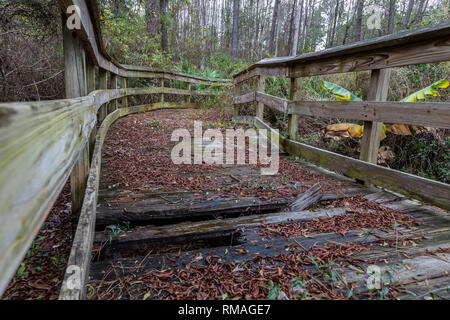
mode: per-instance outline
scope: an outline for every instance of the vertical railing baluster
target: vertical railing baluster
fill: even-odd
[[[88,94],[94,91],[95,91],[95,65],[92,60],[87,54],[85,58],[86,72],[86,94]],[[97,128],[95,125],[91,132],[89,138],[89,162],[91,162],[95,145],[95,141],[97,132]]]
[[[63,23],[63,40],[64,52],[65,74],[65,82],[66,98],[75,98],[85,96],[87,92],[85,53],[81,40],[66,27],[66,19],[64,16]],[[89,159],[88,140],[81,149],[72,170],[70,179],[72,202],[72,231],[75,232],[84,197],[89,169]],[[80,131],[80,137],[84,136]]]
[[[265,87],[266,77],[264,76],[257,76],[257,89],[256,91],[260,92],[265,93]],[[257,102],[256,100],[256,117],[261,118],[259,119],[263,120],[264,112],[264,103],[262,102]],[[256,99],[256,95],[255,93],[255,97]]]
[[[301,78],[290,78],[289,93],[289,100],[292,101],[299,100],[300,98],[301,86]],[[298,129],[298,125],[299,115],[295,114],[289,114],[288,117],[288,133],[289,139],[294,140],[296,139]]]
[[[111,73],[110,74],[110,89],[115,90],[118,88],[118,75]],[[112,112],[118,109],[118,99],[114,99],[109,105],[109,112]]]
[[[99,90],[104,90],[108,89],[108,80],[107,82],[108,76],[108,71],[107,71],[104,69],[100,68],[99,71]],[[98,113],[99,123],[102,123],[105,118],[107,114],[107,104],[105,104],[101,106]]]
[[[360,160],[366,161],[372,163],[377,164],[378,154],[383,127],[383,123],[366,121],[364,123],[364,130],[361,145]],[[371,73],[368,96],[368,101],[386,101],[388,91],[388,87],[391,69],[374,69]]]
[[[126,77],[121,77],[121,87],[122,89],[126,89],[128,88],[127,79]],[[128,97],[126,96],[124,96],[122,102],[123,100],[123,106],[124,108],[128,108]]]
[[[162,91],[161,94],[160,99],[160,103],[164,103],[164,93],[165,81],[164,77],[160,79],[160,87]]]
[[[191,98],[192,94],[191,89],[191,82],[188,82],[188,88],[189,92],[188,99],[188,104],[191,104],[192,99]]]

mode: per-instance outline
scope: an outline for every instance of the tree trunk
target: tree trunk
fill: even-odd
[[[290,20],[289,38],[288,41],[288,47],[290,54],[292,51],[293,41],[295,25],[296,21],[296,10],[297,0],[293,0],[291,15]]]
[[[238,31],[239,23],[238,18],[239,20],[239,14],[240,0],[234,0],[233,7],[233,22],[232,41],[232,57],[235,58],[237,57],[238,37]]]
[[[298,45],[298,39],[300,24],[300,18],[298,15],[298,8],[295,8],[294,27],[293,41],[292,42],[291,55],[293,56],[297,55]]]
[[[273,13],[271,29],[269,44],[269,46],[268,50],[270,54],[274,54],[274,49],[276,33],[276,28],[278,15],[278,11],[280,2],[280,0],[275,0],[275,3]]]
[[[302,33],[300,29],[302,26],[301,21],[302,23],[303,11],[303,5],[305,0],[302,0],[301,2],[300,11],[298,19],[298,23],[299,25],[298,29],[297,44],[297,48],[302,45]]]
[[[424,5],[426,0],[420,0],[419,5],[419,7],[416,14],[414,21],[414,25],[418,25],[422,19],[424,9]]]
[[[161,24],[160,22],[161,28],[161,49],[163,53],[167,53],[168,51],[168,43],[167,22],[166,12],[167,6],[167,0],[160,0],[160,18]]]
[[[359,0],[357,8],[357,13],[355,27],[355,42],[357,42],[361,41],[361,36],[362,20],[364,4],[364,0]]]
[[[335,35],[336,26],[338,13],[339,5],[339,0],[336,0],[336,4],[334,14],[332,29],[331,34],[329,45],[331,47],[333,47],[333,43]]]
[[[396,3],[395,0],[390,0],[389,10],[389,14],[388,27],[387,34],[392,34],[394,30],[395,14]]]
[[[259,45],[259,41],[260,23],[259,9],[260,7],[260,0],[257,0],[256,11],[256,23],[255,38],[253,46],[254,47],[256,51],[258,51]]]
[[[403,29],[408,29],[409,27],[409,23],[411,15],[415,0],[409,0],[409,1],[406,13],[404,19],[403,25]]]
[[[151,38],[156,34],[158,33],[159,19],[159,10],[157,6],[157,1],[155,0],[147,0],[146,25],[147,23],[147,32],[150,38]]]

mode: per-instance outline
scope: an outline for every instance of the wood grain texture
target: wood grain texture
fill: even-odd
[[[369,101],[365,102],[355,101],[348,102],[342,101],[322,101],[318,102],[312,101],[293,101],[289,103],[288,110],[288,114],[296,114],[310,116],[330,118],[338,118],[389,123],[399,123],[413,125],[420,125],[430,127],[450,129],[450,103],[435,103],[431,102],[423,103],[395,102],[375,102]]]
[[[0,183],[1,187],[0,198],[2,205],[0,209],[0,219],[9,222],[0,224],[0,295],[16,270],[32,241],[39,230],[49,211],[69,176],[82,147],[86,146],[90,134],[96,122],[96,110],[93,103],[93,99],[84,99],[80,98],[42,103],[26,103],[0,104]]]
[[[240,96],[235,96],[234,99],[233,103],[236,104],[242,104],[246,103],[253,102],[256,100],[255,97],[256,93],[255,92],[251,92]]]
[[[360,158],[361,160],[377,164],[378,158],[378,154],[383,127],[383,122],[364,121],[364,129],[363,136],[361,140],[361,147]],[[391,69],[377,69],[371,71],[371,77],[369,85],[368,100],[375,101],[386,101],[388,90]]]
[[[287,112],[287,108],[289,101],[289,100],[274,96],[261,92],[256,92],[256,101],[257,101],[273,109],[283,113]]]
[[[264,113],[264,102],[262,101],[258,101],[257,94],[256,95],[256,102],[257,100],[256,107],[256,117],[263,119]],[[257,91],[260,92],[264,93],[265,91],[265,87],[266,77],[262,76],[260,76],[258,77],[257,86]]]
[[[108,89],[108,74],[109,72],[103,69],[99,69],[99,90],[103,90]],[[100,124],[102,123],[105,118],[107,114],[107,105],[102,105],[98,113],[98,120]]]
[[[302,83],[302,79],[296,78],[290,78],[289,94],[289,98],[291,101],[294,100],[299,100],[300,98],[301,87]],[[289,138],[295,140],[297,136],[298,128],[298,124],[299,116],[296,114],[289,114],[288,117],[288,134]]]
[[[110,76],[110,89],[117,89],[118,85],[118,76],[114,74],[111,73]],[[107,114],[112,112],[118,109],[118,102],[116,98],[115,100],[114,100],[108,104],[107,110]],[[109,113],[108,111],[109,109]]]

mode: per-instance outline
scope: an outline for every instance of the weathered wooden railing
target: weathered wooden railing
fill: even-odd
[[[259,62],[234,76],[235,115],[239,115],[239,109],[241,104],[254,102],[256,109],[255,125],[267,127],[263,122],[264,105],[288,114],[288,137],[281,136],[280,143],[284,151],[366,183],[379,186],[449,209],[450,205],[450,185],[376,165],[383,122],[421,125],[439,128],[450,128],[450,103],[412,103],[386,102],[388,86],[391,68],[417,64],[441,62],[450,60],[450,22],[439,25],[325,50],[293,57],[266,59]],[[317,148],[295,141],[297,133],[299,116],[310,116],[359,120],[364,121],[364,132],[361,144],[360,160],[355,159]],[[319,102],[301,101],[301,77],[347,72],[363,71],[371,69],[371,76],[367,102]],[[284,77],[290,78],[290,89],[289,100],[265,94],[265,84],[267,76]],[[249,88],[255,92],[245,93]]]
[[[82,29],[70,31],[63,22],[66,100],[0,104],[0,274],[0,295],[3,293],[63,187],[70,177],[72,197],[72,208],[76,229],[67,271],[60,299],[76,299],[83,298],[92,242],[100,165],[101,147],[108,128],[117,119],[128,114],[166,107],[187,105],[164,103],[164,95],[185,95],[190,106],[192,96],[213,96],[219,94],[224,87],[231,84],[231,80],[211,79],[136,66],[121,65],[113,61],[103,48],[96,1],[72,1],[60,0],[61,10],[69,16],[74,13],[66,10],[72,5],[78,6]],[[128,96],[159,94],[161,100],[159,104],[129,107]],[[144,88],[128,88],[129,78],[161,79],[160,86]],[[186,83],[187,90],[167,87],[164,80],[168,80]],[[210,90],[191,90],[191,84],[207,85]],[[97,123],[102,123],[100,130],[96,133]],[[118,99],[122,99],[122,109],[118,103]],[[97,67],[99,79],[95,79]]]

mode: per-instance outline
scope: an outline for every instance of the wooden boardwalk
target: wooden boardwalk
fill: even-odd
[[[59,299],[106,299],[147,298],[160,299],[301,298],[336,299],[359,298],[448,298],[448,251],[449,239],[450,185],[377,165],[383,122],[450,129],[450,103],[404,103],[386,102],[391,68],[450,61],[450,22],[292,57],[265,59],[234,75],[233,79],[211,79],[169,71],[121,64],[110,57],[104,45],[96,1],[58,0],[63,13],[63,35],[66,100],[0,104],[0,215],[3,219],[0,225],[0,296],[12,279],[61,191],[70,179],[74,236]],[[225,106],[208,112],[189,109],[201,107],[204,100],[227,95],[236,121],[244,105],[251,113],[245,117],[253,127],[271,129],[263,118],[266,107],[282,113],[288,120],[287,135],[279,135],[282,150],[287,153],[281,157],[279,174],[272,177],[261,177],[258,166],[174,166],[170,158],[170,135],[175,127],[191,128],[193,120],[203,120],[210,127],[224,128],[235,126]],[[296,141],[299,121],[304,116],[339,118],[365,122],[359,159],[354,159]],[[367,102],[302,101],[301,90],[302,77],[366,70],[371,72]],[[295,198],[318,184],[323,197],[307,210],[292,212],[289,207]],[[265,89],[267,77],[286,78],[289,86],[289,98],[270,96]],[[79,6],[81,28],[72,31],[64,27],[72,5]],[[136,106],[134,96],[152,95],[157,104]],[[131,89],[135,79],[153,80],[159,85]],[[288,156],[298,156],[308,162],[301,163]],[[367,186],[386,188],[395,194]],[[366,284],[376,286],[370,293]]]
[[[190,166],[167,164],[173,144],[169,141],[172,130],[179,126],[193,127],[193,119],[204,120],[209,126],[228,124],[227,119],[219,119],[210,112],[191,110],[160,110],[126,117],[116,122],[111,128],[105,141],[93,253],[88,294],[93,299],[176,299],[239,298],[243,299],[266,298],[272,294],[271,283],[280,288],[279,297],[318,299],[345,298],[423,298],[431,295],[437,299],[449,298],[448,288],[450,263],[446,255],[450,250],[450,217],[448,212],[377,189],[365,187],[349,179],[308,164],[302,164],[283,156],[280,162],[281,173],[268,178],[260,176],[258,168],[251,166]],[[318,182],[322,187],[322,199],[307,211],[291,212],[288,206],[291,200]],[[385,283],[380,290],[368,293],[366,270],[371,265],[379,266]],[[304,286],[302,294],[292,281],[301,276]],[[181,177],[177,182],[171,179],[176,176]]]

